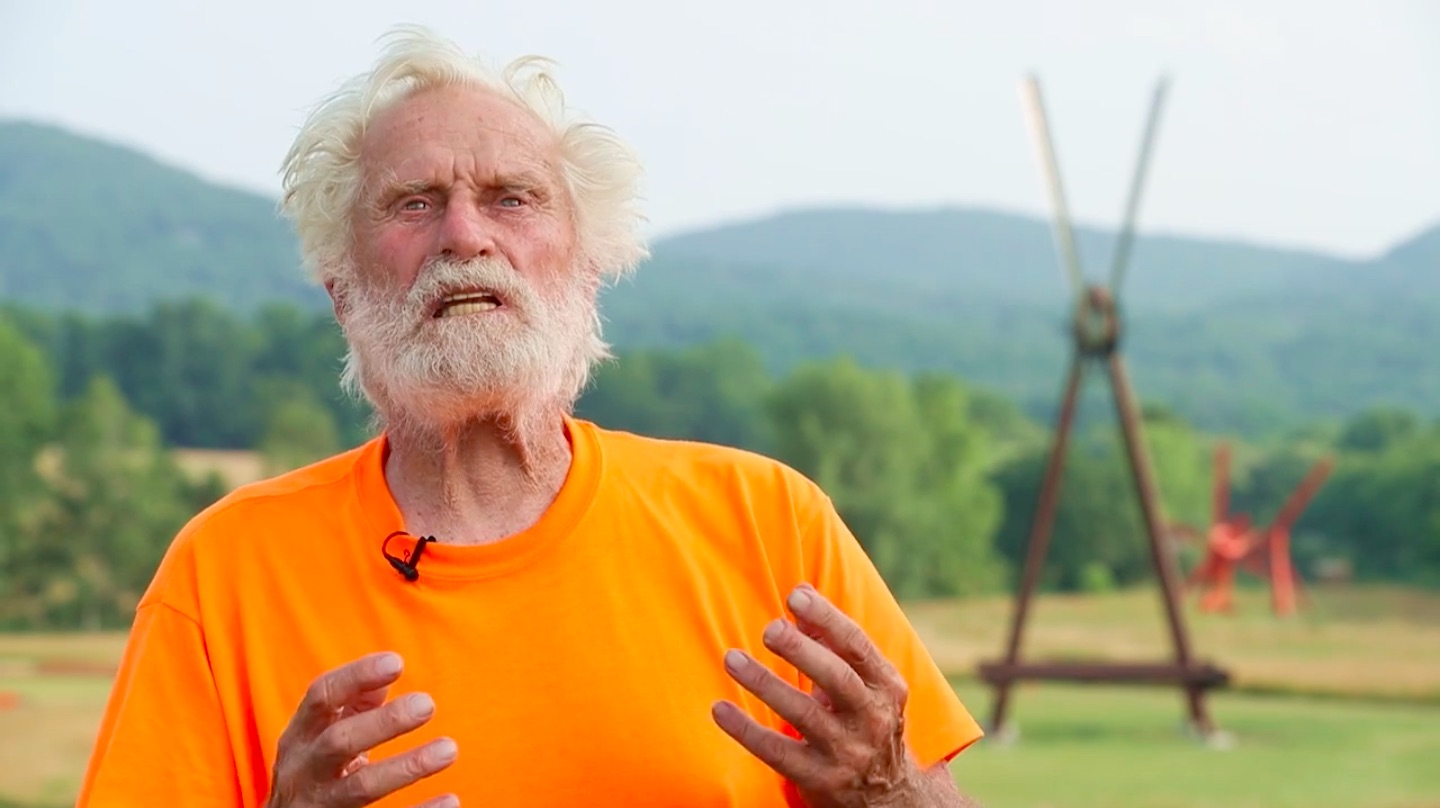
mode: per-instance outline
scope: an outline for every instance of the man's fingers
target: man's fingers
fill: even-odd
[[[444,769],[454,762],[458,751],[455,742],[448,738],[440,738],[417,748],[365,766],[353,774],[335,782],[331,792],[333,799],[325,803],[340,808],[362,808],[396,791]]]
[[[904,688],[898,673],[883,656],[861,627],[809,585],[802,583],[791,592],[787,602],[801,629],[820,640],[858,674],[864,682],[872,687],[889,689]]]
[[[433,716],[435,706],[433,700],[425,693],[412,693],[395,700],[380,708],[353,715],[332,724],[320,733],[314,742],[307,762],[310,776],[320,781],[337,776],[358,756],[387,741],[418,728]]]
[[[814,682],[818,691],[825,693],[828,705],[842,711],[860,709],[869,696],[866,684],[859,673],[826,646],[800,631],[797,626],[782,619],[776,619],[766,626],[762,638],[766,647],[791,663]]]
[[[341,719],[378,708],[387,702],[390,686],[383,686],[377,689],[366,691],[355,699],[341,707],[336,716]]]
[[[340,776],[343,777],[353,773],[369,763],[368,754],[362,752],[347,763],[342,770]]]
[[[823,748],[828,747],[836,738],[839,728],[835,717],[815,699],[784,681],[756,660],[743,652],[732,649],[726,653],[724,663],[727,670],[734,679],[768,705],[809,741]]]
[[[375,695],[372,691],[380,691],[396,681],[404,664],[397,654],[385,652],[369,655],[329,671],[314,680],[307,690],[296,715],[302,735],[313,738],[334,721],[342,708],[354,702],[373,702]]]
[[[764,762],[778,773],[802,787],[811,782],[821,768],[817,751],[803,743],[774,730],[761,725],[730,701],[718,701],[712,707],[712,718],[720,728],[757,758]]]

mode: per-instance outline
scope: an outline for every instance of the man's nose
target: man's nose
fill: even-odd
[[[495,250],[493,235],[493,223],[489,221],[472,201],[457,201],[447,206],[440,228],[438,248],[440,253],[455,260],[464,261],[478,257],[492,255]]]

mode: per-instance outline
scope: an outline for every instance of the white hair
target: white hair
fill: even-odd
[[[572,199],[579,260],[601,280],[614,280],[628,273],[649,254],[640,230],[645,220],[639,209],[638,185],[643,171],[634,151],[608,128],[579,118],[566,109],[564,97],[552,75],[554,62],[539,56],[520,57],[498,72],[447,41],[418,26],[398,26],[381,39],[391,40],[372,69],[347,81],[312,110],[284,160],[281,211],[294,221],[305,264],[312,278],[323,283],[345,270],[353,244],[353,214],[362,186],[360,147],[368,126],[381,111],[423,89],[457,84],[487,89],[516,102],[536,116],[559,140],[562,180]]]

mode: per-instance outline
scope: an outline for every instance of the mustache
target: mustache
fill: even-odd
[[[421,313],[428,312],[444,296],[463,290],[478,289],[492,293],[508,306],[524,311],[533,309],[538,302],[532,289],[519,276],[506,259],[495,257],[483,257],[464,261],[442,258],[430,259],[423,267],[405,297],[405,308],[412,312]]]

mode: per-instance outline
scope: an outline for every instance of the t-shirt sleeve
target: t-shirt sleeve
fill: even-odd
[[[861,626],[886,659],[896,667],[907,683],[909,695],[906,712],[907,741],[921,769],[948,761],[981,738],[984,733],[938,667],[867,554],[824,494],[816,492],[808,510],[807,552],[807,578],[816,589]]]
[[[202,629],[193,619],[161,601],[147,601],[138,610],[101,724],[98,737],[83,782],[76,808],[108,806],[242,806],[236,767],[213,678],[210,673]]]

